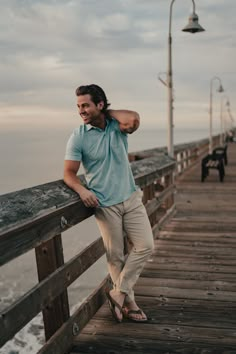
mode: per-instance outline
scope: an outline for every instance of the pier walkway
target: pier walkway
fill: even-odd
[[[200,183],[201,175],[200,162],[192,167],[177,180],[176,184],[177,188],[176,201],[177,212],[168,224],[163,227],[155,241],[155,250],[152,257],[145,267],[136,287],[137,302],[147,314],[149,318],[148,323],[133,323],[126,321],[118,325],[111,316],[107,303],[102,306],[81,332],[74,340],[74,345],[71,353],[121,354],[152,353],[173,353],[190,354],[222,353],[229,354],[236,353],[236,144],[230,144],[228,150],[228,157],[229,163],[226,167],[226,175],[223,183],[219,182],[217,171],[211,171],[204,183]]]

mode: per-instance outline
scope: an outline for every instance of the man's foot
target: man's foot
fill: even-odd
[[[148,320],[146,315],[137,305],[135,301],[131,301],[133,302],[128,302],[124,304],[123,309],[123,311],[124,317],[132,321],[137,322],[145,322]]]
[[[106,293],[108,300],[109,306],[113,316],[118,323],[122,322],[123,318],[123,308],[122,308],[124,301],[125,298],[125,294],[114,290],[107,290]]]

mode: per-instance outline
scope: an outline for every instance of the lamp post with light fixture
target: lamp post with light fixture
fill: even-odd
[[[172,0],[170,6],[169,21],[169,25],[168,48],[168,63],[167,76],[168,98],[168,155],[173,158],[174,156],[173,132],[173,89],[172,66],[172,37],[171,33],[172,25],[172,11],[175,0]],[[184,32],[195,33],[204,31],[204,29],[199,25],[198,21],[198,17],[195,11],[195,2],[196,1],[192,0],[193,6],[193,13],[189,17],[189,22],[187,26],[183,30]]]
[[[223,95],[221,99],[220,116],[221,131],[220,140],[220,144],[222,147],[225,141],[226,127],[226,123],[224,117],[224,100],[226,99],[225,105],[229,110],[230,105],[230,101],[228,96],[227,95]]]
[[[224,91],[221,80],[219,77],[216,76],[212,78],[210,82],[210,104],[209,113],[210,117],[209,124],[209,154],[212,154],[213,148],[212,128],[212,124],[213,104],[213,83],[215,80],[219,81],[219,86],[217,91],[220,93],[224,92]]]

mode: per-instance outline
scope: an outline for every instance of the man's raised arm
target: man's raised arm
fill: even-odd
[[[109,109],[111,110],[108,110],[109,115],[117,120],[119,123],[120,130],[125,133],[129,133],[130,134],[137,130],[140,124],[140,118],[138,113],[134,111],[126,110],[115,110]]]

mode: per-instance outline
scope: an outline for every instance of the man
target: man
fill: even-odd
[[[95,217],[102,235],[107,257],[108,267],[114,287],[111,291],[106,291],[111,311],[115,319],[120,323],[124,317],[137,322],[147,321],[147,316],[138,306],[135,301],[133,288],[147,259],[151,254],[153,247],[153,237],[151,228],[145,208],[142,202],[142,192],[135,184],[128,158],[127,149],[128,151],[127,133],[132,134],[139,126],[139,116],[136,112],[125,110],[108,110],[109,103],[103,90],[98,86],[93,84],[77,87],[76,92],[78,109],[84,124],[75,129],[68,142],[66,151],[64,173],[64,180],[67,185],[79,194],[85,206],[95,208]],[[87,186],[83,186],[78,179],[77,174],[81,161],[84,167]],[[124,241],[123,232],[125,232],[133,246],[127,257],[124,256]]]

